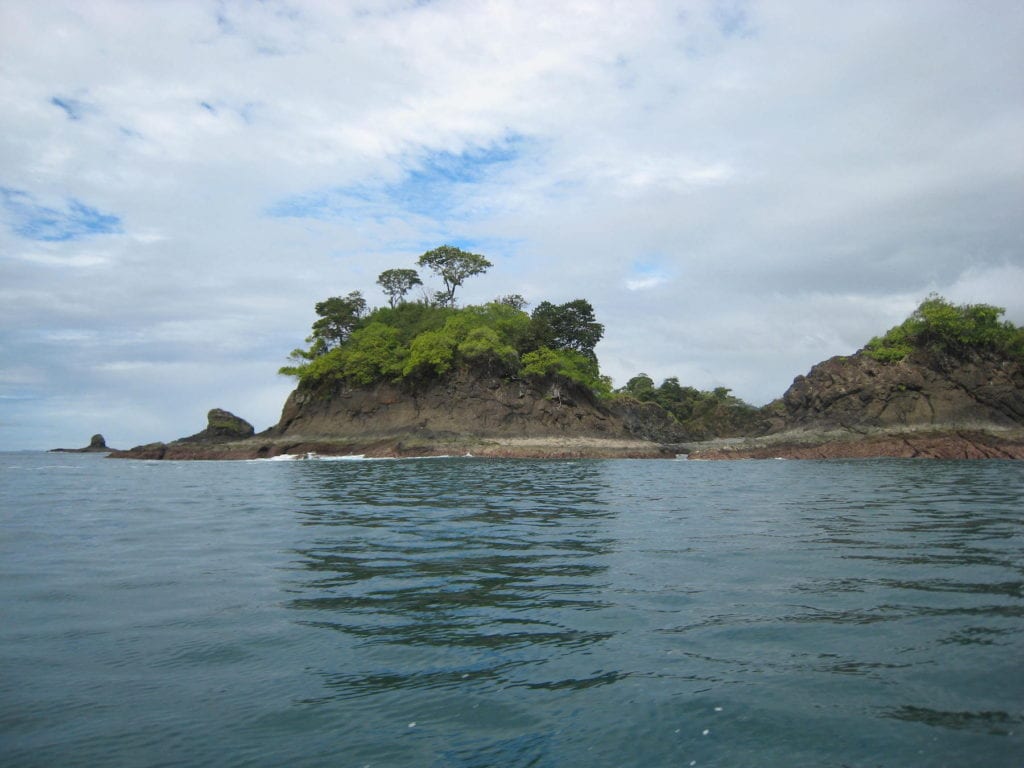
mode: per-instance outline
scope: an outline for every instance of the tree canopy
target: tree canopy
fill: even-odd
[[[577,299],[557,306],[546,301],[540,303],[532,314],[533,329],[539,345],[555,349],[572,350],[596,361],[594,349],[603,336],[604,326],[596,321],[592,305],[586,299]]]
[[[904,322],[890,329],[883,336],[872,338],[865,347],[865,354],[881,362],[898,362],[918,349],[961,357],[974,351],[988,351],[1024,359],[1024,328],[1018,328],[1012,322],[1000,320],[1005,309],[986,304],[968,304],[956,305],[936,294],[928,296]]]
[[[677,377],[668,377],[657,388],[649,375],[642,373],[632,378],[615,394],[643,402],[656,403],[673,416],[678,423],[697,439],[714,436],[725,436],[744,433],[757,426],[761,421],[760,410],[731,394],[731,390],[725,387],[718,387],[710,391],[699,390],[693,387],[681,385]]]
[[[509,294],[486,304],[455,308],[454,290],[466,277],[482,272],[491,264],[481,256],[444,246],[424,254],[419,261],[444,276],[446,287],[440,302],[406,302],[401,299],[413,285],[420,284],[415,270],[387,269],[377,279],[389,298],[388,305],[367,311],[366,302],[358,291],[316,303],[317,319],[314,323],[309,348],[295,350],[291,357],[293,365],[282,367],[280,373],[297,376],[303,386],[316,386],[327,381],[364,385],[377,381],[412,382],[439,378],[459,369],[481,370],[492,375],[514,377],[562,377],[588,388],[599,395],[611,395],[611,381],[601,375],[593,348],[603,333],[603,326],[595,320],[592,306],[583,298],[558,306],[545,301],[532,316],[523,311],[528,302],[519,294]]]
[[[442,279],[446,290],[438,293],[438,300],[450,307],[455,307],[455,291],[469,277],[483,273],[493,265],[482,255],[467,252],[449,245],[443,245],[421,255],[416,263],[420,266],[429,268]]]
[[[415,285],[423,285],[417,271],[412,269],[387,269],[377,277],[377,284],[381,286],[385,293],[389,298],[389,307],[394,308]]]
[[[353,291],[343,297],[331,297],[315,304],[315,311],[319,318],[312,326],[312,338],[322,342],[325,350],[335,347],[345,342],[359,320],[366,312],[367,304],[360,291]]]

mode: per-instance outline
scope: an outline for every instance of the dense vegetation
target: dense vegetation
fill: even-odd
[[[591,304],[582,298],[560,305],[542,301],[530,315],[525,311],[526,301],[519,295],[505,296],[486,304],[457,308],[454,291],[469,277],[484,272],[491,264],[484,257],[449,246],[442,246],[420,256],[417,264],[431,268],[444,283],[445,289],[419,301],[404,301],[409,290],[422,283],[415,269],[388,269],[377,279],[388,298],[388,305],[370,310],[360,291],[318,302],[308,348],[292,351],[292,364],[281,369],[284,374],[297,376],[303,385],[312,386],[331,381],[362,385],[380,381],[418,381],[441,377],[456,369],[472,368],[503,376],[541,377],[559,375],[587,387],[599,395],[610,394],[610,381],[600,374],[594,348],[603,335],[604,326],[596,321]]]
[[[707,391],[681,385],[676,377],[667,378],[657,387],[647,374],[642,373],[629,380],[625,386],[616,392],[619,397],[634,399],[638,401],[656,403],[673,416],[677,422],[696,438],[749,433],[762,421],[761,410],[732,395],[730,389],[722,387]]]
[[[292,351],[291,364],[282,368],[280,373],[296,376],[304,387],[341,383],[357,386],[389,381],[414,384],[438,379],[466,369],[502,377],[538,378],[561,377],[586,387],[598,397],[625,402],[654,403],[695,436],[730,435],[747,431],[760,419],[759,411],[721,387],[709,392],[681,385],[673,376],[657,387],[645,373],[634,377],[622,388],[613,392],[610,379],[600,373],[595,347],[605,332],[588,300],[579,299],[558,305],[544,300],[528,313],[526,300],[518,294],[503,296],[485,304],[457,307],[454,293],[468,277],[482,273],[492,264],[483,257],[446,245],[423,254],[416,263],[431,270],[444,282],[444,291],[427,292],[416,269],[386,269],[376,280],[387,298],[387,305],[371,309],[359,290],[316,303],[316,319],[305,348]],[[405,298],[417,286],[421,286],[421,298],[411,302]]]
[[[985,304],[955,305],[942,297],[932,294],[901,324],[892,328],[882,336],[871,339],[865,347],[865,354],[880,362],[899,362],[918,349],[960,357],[975,351],[987,351],[1017,358],[1024,358],[1024,328],[1018,328],[1012,322],[1000,320],[1005,309]]]

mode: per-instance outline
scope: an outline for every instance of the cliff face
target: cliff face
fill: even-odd
[[[345,386],[298,387],[288,398],[278,424],[257,435],[247,422],[217,408],[210,412],[205,431],[167,444],[156,443],[112,454],[117,457],[165,459],[233,459],[309,453],[405,456],[471,453],[476,456],[583,457],[670,457],[688,450],[694,458],[823,458],[888,456],[950,458],[1024,458],[1024,367],[1019,361],[978,353],[957,359],[920,350],[899,363],[879,363],[862,352],[849,357],[836,357],[814,366],[806,376],[798,376],[784,396],[747,419],[750,429],[738,436],[708,441],[707,437],[735,435],[736,425],[726,431],[718,422],[700,429],[677,421],[658,405],[625,399],[604,403],[588,390],[556,377],[540,380],[511,380],[467,370],[420,386],[384,383],[365,387]]]
[[[357,388],[341,385],[331,389],[297,389],[288,398],[278,424],[265,434],[272,437],[311,440],[324,438],[361,440],[411,435],[426,437],[489,437],[530,438],[558,436],[627,439],[634,437],[620,419],[616,417],[587,390],[565,381],[549,380],[537,383],[476,375],[466,372],[418,388],[386,383]]]
[[[413,456],[469,453],[478,456],[573,458],[578,457],[674,457],[674,452],[632,431],[621,413],[611,410],[587,389],[555,377],[543,381],[510,380],[465,370],[441,380],[415,386],[384,383],[363,387],[340,385],[295,389],[286,402],[278,424],[255,436],[249,423],[217,409],[210,412],[207,430],[169,443],[154,443],[115,453],[114,457],[153,459],[232,459],[270,457],[286,454]],[[646,423],[653,424],[658,420],[652,416]]]
[[[982,425],[1011,427],[1024,425],[1024,367],[1018,362],[979,353],[960,359],[919,351],[898,363],[879,363],[862,352],[849,357],[835,357],[814,366],[806,376],[798,376],[782,398],[769,408],[773,418],[773,431],[786,428],[830,428],[967,427]]]
[[[772,426],[768,435],[755,439],[715,441],[690,446],[694,458],[867,458],[871,457],[944,458],[1024,458],[1024,366],[1019,361],[980,351],[956,358],[919,349],[900,362],[880,363],[861,351],[850,357],[835,357],[814,366],[806,376],[798,376],[783,396],[762,410]]]

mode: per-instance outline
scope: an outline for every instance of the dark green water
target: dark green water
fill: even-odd
[[[895,461],[801,462],[490,461],[463,459],[359,462],[144,463],[77,455],[0,454],[0,765],[17,766],[1017,766],[1024,764],[1024,463]]]

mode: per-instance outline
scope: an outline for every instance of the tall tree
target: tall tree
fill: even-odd
[[[449,245],[443,245],[421,255],[417,262],[419,266],[429,268],[443,280],[445,291],[438,292],[437,297],[440,302],[451,307],[455,307],[455,289],[462,285],[466,278],[485,272],[492,264],[482,255],[470,253]]]
[[[390,308],[394,308],[415,285],[423,285],[416,270],[410,269],[388,269],[381,273],[376,281],[388,296]]]
[[[495,299],[495,303],[509,306],[517,310],[522,311],[530,304],[521,294],[508,294],[500,296]]]
[[[314,352],[323,352],[338,346],[346,341],[359,320],[366,313],[367,305],[360,291],[353,291],[343,297],[331,297],[315,304],[315,310],[320,319],[313,322],[311,339]]]
[[[579,299],[560,305],[555,305],[546,301],[539,304],[532,313],[531,321],[537,346],[544,346],[554,349],[565,349],[580,352],[592,360],[596,360],[594,348],[603,336],[604,328],[603,324],[597,322],[592,305],[586,299]]]

